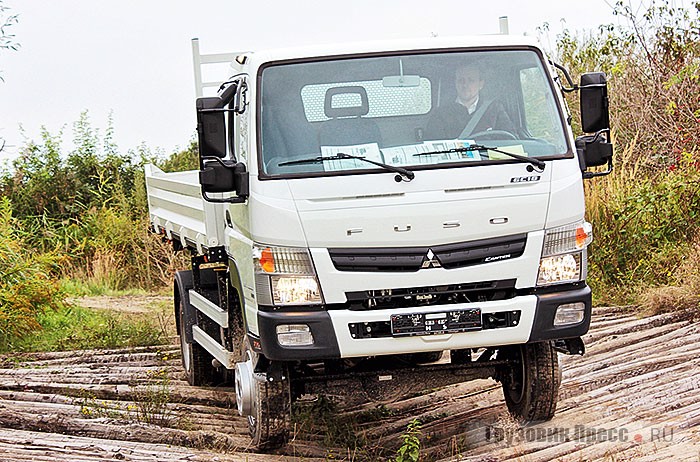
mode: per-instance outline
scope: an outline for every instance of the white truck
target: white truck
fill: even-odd
[[[238,411],[247,416],[254,445],[263,448],[285,443],[293,400],[322,393],[354,395],[383,399],[398,391],[420,390],[489,376],[502,383],[507,410],[522,423],[546,420],[554,415],[560,378],[557,353],[582,354],[591,314],[591,291],[585,282],[591,225],[584,220],[583,178],[610,173],[613,165],[605,74],[585,73],[577,86],[562,67],[550,62],[536,42],[526,37],[484,36],[342,44],[242,53],[233,60],[234,75],[221,85],[218,95],[196,100],[201,170],[166,174],[150,164],[146,170],[151,229],[191,255],[192,270],[177,272],[174,282],[175,310],[184,368],[191,385],[234,384]],[[563,93],[580,91],[583,136],[574,138]],[[477,103],[465,108],[459,81],[463,73],[474,76],[468,84],[478,87]]]

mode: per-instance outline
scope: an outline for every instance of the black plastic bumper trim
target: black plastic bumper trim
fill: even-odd
[[[530,337],[529,342],[536,342],[550,340],[555,340],[579,337],[588,332],[591,320],[592,305],[591,290],[587,285],[583,285],[582,287],[572,290],[537,295],[538,301]],[[561,326],[553,326],[555,313],[559,305],[578,302],[583,302],[585,306],[584,313],[584,319],[577,324]]]
[[[268,359],[285,361],[298,360],[336,359],[341,357],[339,347],[332,321],[328,312],[324,311],[308,312],[270,312],[258,311],[258,324],[261,345],[263,353]],[[306,346],[283,346],[278,343],[276,327],[285,324],[305,324],[309,326],[314,339],[314,344]]]

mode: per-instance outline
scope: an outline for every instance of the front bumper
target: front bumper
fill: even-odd
[[[588,331],[591,318],[591,290],[586,284],[542,294],[521,295],[507,300],[479,303],[440,305],[385,310],[340,310],[318,311],[258,311],[258,321],[261,350],[268,359],[284,361],[332,359],[472,348],[492,347],[580,337]],[[388,322],[392,314],[434,313],[471,308],[480,308],[485,322],[489,315],[519,312],[517,325],[488,328],[467,332],[407,337],[393,337],[389,334],[371,338],[357,338],[351,326]],[[314,339],[314,344],[309,346],[281,346],[277,340],[276,327],[284,324],[308,324]],[[558,305],[583,301],[585,305],[584,319],[577,324],[562,326],[553,326],[554,316]]]

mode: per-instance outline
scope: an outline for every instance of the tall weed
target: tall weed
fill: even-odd
[[[700,3],[688,8],[677,8],[666,2],[650,1],[642,12],[634,11],[627,2],[618,1],[613,9],[621,20],[620,24],[601,26],[596,33],[561,34],[557,41],[556,58],[576,75],[586,71],[597,70],[607,72],[610,88],[612,137],[617,149],[613,175],[585,182],[587,217],[594,225],[595,240],[590,249],[589,282],[599,303],[639,302],[650,288],[695,283],[688,275],[700,273],[700,259],[692,257],[696,252],[693,242],[697,242],[700,208],[700,77]],[[673,289],[655,298],[667,302],[669,294],[681,294]],[[581,126],[574,119],[575,131]]]
[[[39,142],[30,142],[22,149],[20,157],[15,160],[11,170],[0,173],[0,192],[11,199],[14,214],[26,230],[26,244],[40,253],[57,254],[63,258],[58,276],[65,279],[77,279],[93,289],[111,291],[137,288],[146,289],[159,288],[170,283],[172,272],[183,265],[184,257],[173,255],[171,249],[148,231],[147,203],[143,170],[143,163],[157,161],[146,147],[141,147],[138,153],[121,154],[112,141],[113,133],[111,119],[104,137],[91,127],[87,113],[83,113],[73,126],[73,149],[67,153],[62,142],[62,133],[53,135],[43,130]],[[162,163],[168,168],[195,167],[196,144],[192,144],[184,151],[175,154]]]
[[[648,170],[644,159],[636,156],[634,142],[619,153],[615,163],[615,169],[612,175],[586,183],[587,216],[594,225],[595,239],[590,248],[590,260],[589,281],[594,288],[598,303],[628,303],[637,301],[637,296],[650,287],[688,283],[682,276],[680,268],[689,263],[688,256],[693,254],[694,243],[697,239],[700,222],[700,171],[692,164],[687,162],[672,170],[662,171]],[[694,270],[700,269],[700,260],[694,260],[699,264]]]
[[[36,318],[44,311],[64,307],[63,295],[51,275],[57,268],[61,258],[52,253],[39,254],[26,247],[24,235],[17,220],[12,217],[10,201],[6,198],[0,198],[0,345],[4,344],[11,338],[40,328]]]

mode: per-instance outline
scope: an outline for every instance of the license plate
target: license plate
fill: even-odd
[[[450,333],[456,333],[481,329],[482,325],[481,320],[481,310],[477,308],[472,309],[448,311],[446,312],[401,314],[391,315],[391,332],[393,336],[413,336],[430,335]]]

